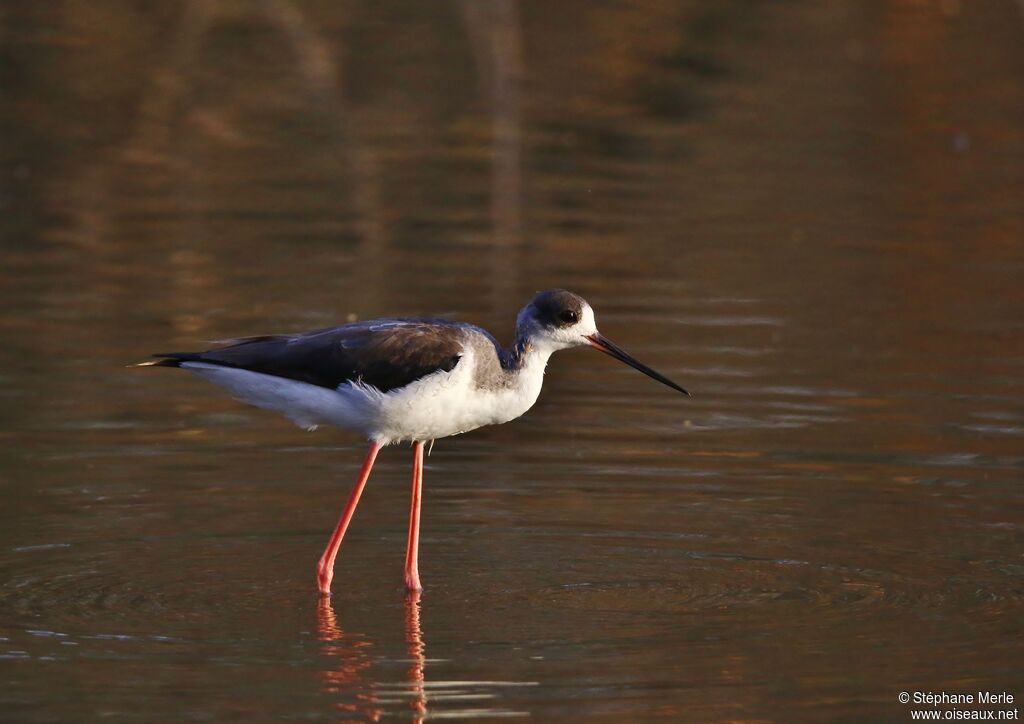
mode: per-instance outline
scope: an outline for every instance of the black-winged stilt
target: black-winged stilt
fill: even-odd
[[[486,330],[469,324],[438,318],[389,318],[364,321],[298,334],[247,337],[225,342],[226,346],[206,351],[156,354],[157,359],[141,365],[185,368],[230,391],[237,399],[256,406],[281,411],[298,425],[310,429],[325,423],[361,431],[369,438],[369,447],[355,486],[316,568],[320,593],[329,595],[335,558],[378,453],[387,444],[410,440],[415,451],[404,585],[411,590],[419,590],[418,553],[424,443],[489,425],[505,423],[524,414],[539,397],[546,363],[554,351],[588,344],[680,392],[689,393],[671,380],[636,360],[598,332],[592,307],[576,294],[558,289],[540,292],[518,313],[514,345],[506,350]]]

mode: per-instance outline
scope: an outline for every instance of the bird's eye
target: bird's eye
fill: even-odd
[[[570,308],[559,313],[559,319],[563,322],[567,324],[574,324],[578,321],[579,317],[578,313]]]

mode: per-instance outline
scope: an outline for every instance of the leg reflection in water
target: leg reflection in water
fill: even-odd
[[[427,713],[427,699],[424,686],[425,666],[425,645],[420,624],[420,591],[414,590],[407,592],[405,601],[406,613],[406,641],[410,658],[409,678],[412,697],[411,704],[414,722],[422,722]]]
[[[376,682],[367,679],[366,675],[373,662],[369,650],[373,644],[362,635],[345,633],[339,626],[329,597],[321,597],[318,606],[318,638],[324,644],[321,652],[331,660],[330,666],[320,672],[324,682],[324,691],[336,699],[335,708],[347,714],[354,714],[370,721],[378,721],[383,713],[376,691]]]
[[[320,672],[324,683],[324,690],[336,700],[335,708],[349,716],[354,715],[369,721],[379,721],[385,714],[390,697],[387,692],[381,692],[379,683],[371,676],[370,668],[376,663],[370,652],[373,643],[364,636],[343,631],[339,625],[330,597],[321,597],[318,606],[318,638],[323,644],[321,652],[331,660],[329,666]],[[409,591],[405,599],[405,638],[409,667],[407,674],[408,696],[414,722],[421,722],[427,717],[427,698],[425,690],[425,647],[420,622],[420,591]]]

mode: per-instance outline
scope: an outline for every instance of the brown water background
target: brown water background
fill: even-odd
[[[0,3],[0,720],[18,721],[304,721],[427,717],[719,721],[910,721],[900,691],[1024,693],[1024,17],[1011,0],[562,1],[364,2],[83,2]],[[357,472],[364,444],[344,431],[304,432],[178,371],[125,369],[153,351],[202,347],[207,339],[298,330],[378,315],[447,313],[488,327],[508,343],[515,313],[537,288],[569,287],[591,300],[604,333],[694,392],[690,401],[589,350],[557,354],[539,403],[521,421],[438,442],[426,466],[421,570],[426,590],[417,602],[401,592],[410,450],[385,449],[339,557],[332,602],[318,606],[313,567]]]

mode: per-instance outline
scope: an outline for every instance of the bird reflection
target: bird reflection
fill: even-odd
[[[337,619],[329,597],[321,597],[318,608],[318,636],[323,643],[322,652],[331,659],[331,666],[320,672],[324,682],[324,691],[337,697],[336,709],[347,714],[356,714],[370,721],[378,721],[383,714],[373,682],[366,679],[367,670],[373,663],[369,653],[372,642],[358,634],[346,634],[337,623]]]
[[[406,628],[406,642],[410,661],[409,676],[410,688],[412,696],[411,705],[414,721],[420,722],[425,718],[427,711],[427,700],[424,683],[425,671],[425,647],[420,624],[420,591],[408,591],[405,600]]]
[[[354,715],[370,721],[379,721],[385,713],[386,702],[382,700],[377,682],[369,675],[369,669],[375,662],[369,651],[374,644],[363,635],[347,633],[340,627],[330,597],[321,597],[318,606],[318,637],[323,645],[321,651],[331,662],[320,674],[324,684],[324,691],[336,699],[335,708],[347,716]],[[410,591],[405,597],[405,639],[409,663],[408,676],[408,689],[413,722],[421,722],[427,717],[427,698],[425,690],[425,646],[420,621],[420,591]]]

